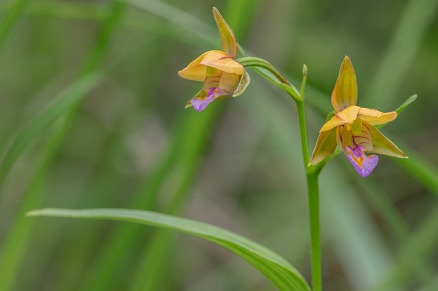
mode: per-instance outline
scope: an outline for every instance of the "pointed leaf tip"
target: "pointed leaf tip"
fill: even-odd
[[[411,96],[404,102],[403,103],[403,104],[398,107],[395,111],[396,112],[399,114],[403,111],[412,103],[416,100],[418,96],[415,94]]]

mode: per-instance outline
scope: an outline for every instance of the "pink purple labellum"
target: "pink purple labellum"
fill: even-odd
[[[222,96],[221,92],[220,92],[219,88],[210,88],[207,95],[204,99],[199,97],[192,98],[190,102],[194,109],[199,112],[203,110],[212,102],[218,97]]]
[[[361,177],[365,177],[369,176],[374,169],[378,163],[378,155],[372,155],[368,156],[364,154],[364,148],[361,146],[357,146],[353,148],[348,146],[347,146],[345,150],[345,154],[350,163],[352,164]]]

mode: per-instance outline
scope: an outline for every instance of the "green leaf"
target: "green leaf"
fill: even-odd
[[[416,100],[418,96],[415,94],[411,96],[402,104],[402,105],[398,107],[395,111],[399,114],[404,110],[405,110],[407,106],[408,106]]]
[[[328,114],[326,117],[326,118],[325,122],[329,121],[332,117],[333,118],[334,115],[335,117],[336,111],[334,110],[329,113]]]
[[[106,219],[131,222],[149,225],[163,228],[175,230],[196,236],[213,242],[233,252],[241,257],[260,271],[273,283],[281,290],[310,290],[308,285],[300,273],[284,259],[270,250],[250,240],[239,235],[219,227],[196,221],[148,211],[129,210],[121,209],[95,209],[81,210],[59,209],[42,209],[29,212],[27,216],[46,216],[75,218],[98,219]]]

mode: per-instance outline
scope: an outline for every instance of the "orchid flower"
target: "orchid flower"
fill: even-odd
[[[242,65],[236,61],[237,49],[237,43],[233,32],[220,13],[214,6],[212,10],[219,32],[222,45],[222,50],[212,50],[204,53],[193,61],[185,68],[177,73],[184,79],[199,81],[204,83],[202,90],[198,92],[195,96],[187,102],[186,108],[193,106],[198,112],[203,110],[212,102],[217,99],[222,99],[231,95],[234,97],[241,95],[249,83],[249,76]]]
[[[335,110],[335,115],[322,126],[311,160],[311,164],[316,164],[323,160],[334,152],[337,145],[346,156],[348,160],[362,177],[368,176],[374,169],[378,162],[378,156],[369,154],[381,154],[401,158],[407,158],[407,156],[394,144],[381,133],[375,126],[382,125],[394,120],[397,116],[397,112],[390,112],[384,113],[374,109],[363,108],[356,106],[357,98],[357,86],[356,75],[352,63],[348,56],[345,56],[341,66],[338,78],[331,96],[331,102]]]

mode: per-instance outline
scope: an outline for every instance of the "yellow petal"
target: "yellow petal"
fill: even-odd
[[[207,91],[212,88],[219,88],[220,76],[207,76],[205,79],[203,89],[205,91]]]
[[[241,76],[236,74],[224,72],[221,77],[219,83],[219,87],[223,90],[227,92],[229,96],[230,95],[233,94],[239,84]]]
[[[324,124],[320,131],[326,131],[331,129],[334,127],[345,124],[352,124],[355,120],[360,109],[360,107],[356,106],[351,106],[347,108],[346,109],[336,113],[329,121]]]
[[[336,128],[331,129],[333,130],[320,132],[312,156],[311,160],[311,164],[316,164],[318,163],[327,157],[335,151],[337,145],[336,140]]]
[[[356,105],[357,99],[357,84],[356,75],[351,61],[348,56],[345,56],[341,66],[338,78],[331,96],[331,101],[333,106],[336,111],[341,111],[352,105]]]
[[[201,64],[201,63],[204,59],[211,51],[204,53],[193,61],[186,67],[178,72],[178,75],[183,78],[190,80],[200,81],[204,81],[206,74],[206,66]]]
[[[221,57],[223,58],[211,59],[205,59],[200,63],[209,66],[228,73],[231,73],[239,75],[243,75],[244,71],[245,71],[243,66],[230,57]]]
[[[363,122],[361,122],[362,125],[361,130],[359,134],[354,133],[353,138],[354,144],[358,145],[363,147],[366,152],[371,151],[373,147],[372,143],[372,139],[371,134],[369,130],[369,126],[363,126]],[[361,119],[356,119],[359,120]]]
[[[358,118],[372,125],[378,125],[385,124],[396,119],[397,115],[397,112],[388,112],[386,113],[378,111],[379,110],[364,108],[360,108],[358,115]]]
[[[201,64],[204,64],[216,61],[217,60],[224,58],[227,58],[227,56],[225,52],[218,50],[211,50],[207,52],[206,52],[204,57],[201,61]]]
[[[226,57],[226,55],[224,52],[217,50],[212,50],[204,53],[193,61],[184,69],[178,72],[178,75],[183,78],[190,80],[200,81],[204,81],[207,73],[206,68],[207,70],[207,64],[216,60]]]
[[[233,32],[223,17],[220,13],[217,8],[213,7],[212,9],[215,20],[216,21],[219,32],[222,45],[222,50],[229,56],[233,58],[235,58],[237,54],[237,46],[235,36]]]
[[[377,129],[374,126],[364,123],[364,127],[365,126],[369,129],[372,139],[373,149],[369,152],[371,153],[382,154],[399,158],[407,158],[407,156],[393,143],[388,139]]]

